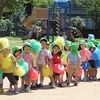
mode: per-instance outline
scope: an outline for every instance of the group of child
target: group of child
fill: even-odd
[[[69,86],[73,75],[74,79],[75,77],[74,86],[77,86],[78,84],[78,79],[81,78],[81,75],[78,75],[80,66],[84,71],[84,76],[83,81],[87,81],[91,80],[96,81],[97,79],[97,68],[100,67],[100,53],[99,46],[100,44],[96,45],[92,42],[86,42],[85,40],[81,40],[78,42],[73,42],[65,40],[64,41],[64,47],[55,42],[50,45],[49,41],[43,37],[40,41],[41,47],[41,49],[38,53],[36,50],[32,50],[32,46],[34,45],[31,45],[30,41],[24,43],[22,48],[18,46],[13,47],[12,49],[12,53],[11,53],[9,45],[5,47],[3,45],[1,41],[0,44],[0,70],[2,70],[3,74],[1,78],[0,76],[0,93],[2,93],[4,92],[3,87],[3,80],[6,76],[7,77],[10,83],[9,90],[7,91],[12,92],[16,93],[17,95],[20,91],[24,91],[23,90],[27,92],[31,91],[31,89],[34,89],[43,87],[44,75],[43,77],[42,69],[44,65],[48,65],[53,71],[53,75],[47,76],[49,77],[51,81],[49,85],[52,87],[50,88],[55,88],[56,86],[61,87],[63,87],[62,80],[63,82],[63,74],[58,72],[55,72],[53,69],[54,66],[55,68],[58,63],[62,69],[64,65],[64,70],[66,73],[66,86]],[[29,72],[25,74],[25,75],[21,77],[21,86],[22,87],[18,88],[18,84],[19,76],[16,76],[14,73],[14,68],[18,68],[17,62],[21,59],[24,59],[28,64],[29,69],[31,68],[38,69],[40,77],[40,80],[31,80]],[[6,57],[10,59],[6,61]],[[66,72],[66,67],[68,70]],[[13,88],[12,86],[14,86],[14,90]],[[11,64],[8,63],[11,62]],[[39,84],[37,83],[40,82]]]

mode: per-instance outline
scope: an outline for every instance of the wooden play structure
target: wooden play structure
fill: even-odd
[[[66,21],[71,19],[71,8],[72,10],[71,0],[55,0],[53,5],[52,10],[50,7],[46,8],[33,8],[31,15],[24,19],[23,24],[24,26],[30,30],[32,29],[32,22],[36,21],[37,20],[44,20],[46,21],[46,25],[45,34],[47,39],[49,40],[49,36],[51,35],[50,33],[51,27],[53,30],[53,31],[52,36],[52,39],[53,37],[52,41],[54,40],[54,36],[55,34],[54,35],[53,32],[54,34],[55,32],[57,36],[58,35],[61,35],[62,37],[61,30],[62,28],[64,32],[67,37],[67,39],[74,41],[76,41],[75,37],[80,38],[82,38],[82,34],[81,33],[78,29],[71,27],[70,26],[70,20],[69,23],[66,23],[68,22]],[[62,12],[63,9],[63,14]],[[42,34],[42,31],[41,32]]]
[[[32,26],[32,22],[38,20],[45,20],[43,19],[47,20],[48,16],[48,8],[33,8],[31,16],[28,16],[28,17],[24,19],[23,24],[24,26],[30,30],[31,30]]]

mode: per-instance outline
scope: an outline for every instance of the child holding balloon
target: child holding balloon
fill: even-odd
[[[79,45],[81,49],[79,52],[81,57],[81,61],[82,67],[84,71],[84,76],[83,81],[88,81],[88,70],[90,66],[88,66],[88,61],[90,58],[90,51],[86,48],[86,44],[85,40],[80,40]]]
[[[50,43],[48,41],[47,44],[46,49],[48,53],[48,65],[51,69],[52,70],[53,63],[52,59],[53,57],[49,49],[50,47]],[[51,87],[51,88],[55,88],[56,87],[54,79],[53,74],[49,76],[49,77],[51,81],[51,85],[50,83]]]
[[[80,56],[78,52],[78,50],[79,44],[75,42],[76,43],[72,43],[71,46],[71,48],[70,53],[69,53],[67,58],[68,70],[68,76],[67,85],[68,87],[70,85],[70,81],[72,77],[73,73],[75,76],[75,81],[74,86],[75,86],[79,85],[77,84],[78,78],[79,69],[80,65]]]
[[[12,48],[12,53],[16,59],[16,62],[18,62],[18,61],[21,57],[22,50],[21,47],[17,46],[16,46]],[[10,84],[10,86],[8,90],[9,92],[13,92],[15,90],[12,88],[12,84]],[[14,75],[16,82],[18,88],[18,84],[19,76]]]
[[[1,69],[0,68],[0,94],[4,92],[3,87],[3,82],[2,75],[3,73]],[[0,67],[1,68],[1,65]]]
[[[39,70],[36,62],[37,62],[38,57],[38,53],[41,51],[41,47],[42,48],[40,43],[34,39],[33,39],[29,41],[31,45],[31,51],[34,57],[33,66],[33,70],[37,71],[37,74]],[[35,76],[35,80],[34,78],[32,81],[31,89],[36,90],[38,87],[37,81],[38,79],[37,80]]]
[[[71,45],[71,41],[66,40],[65,43],[64,50],[62,52],[62,57],[63,65],[65,68],[68,67],[66,62],[66,58],[67,58],[69,51],[70,53]],[[67,81],[68,77],[68,72],[66,70],[66,80],[64,81]],[[62,78],[62,80],[63,80],[63,79]]]
[[[59,45],[55,43],[53,43],[52,50],[53,61],[53,65],[54,77],[56,83],[58,80],[58,87],[63,87],[63,85],[61,83],[61,77],[60,79],[61,74],[64,70],[62,67],[61,54],[62,54],[61,49]],[[58,70],[59,70],[59,71],[58,72]]]
[[[29,42],[25,42],[23,46],[23,50],[24,52],[22,54],[22,58],[28,63],[29,67],[29,70],[32,66],[33,68],[33,61],[34,59],[32,54],[30,53],[31,49],[31,44]],[[32,89],[30,89],[31,87],[31,81],[29,73],[26,73],[23,77],[22,75],[21,86],[20,90],[21,89],[22,91],[24,88],[27,93],[28,92]],[[26,89],[24,86],[24,82],[27,86]]]
[[[89,51],[90,49],[91,55],[90,60],[87,62],[89,62],[91,67],[90,68],[89,73],[89,77],[90,77],[92,81],[96,81],[97,79],[97,68],[100,67],[100,52],[92,42],[89,46]]]
[[[6,76],[10,82],[10,85],[11,83],[14,87],[15,92],[13,93],[18,94],[19,92],[15,78],[13,72],[13,70],[16,65],[16,61],[15,57],[11,54],[10,53],[10,48],[9,47],[5,47],[2,51],[4,57],[1,61],[1,66],[3,67],[1,67],[3,71],[3,80]]]
[[[3,73],[1,67],[2,69],[1,62],[0,64],[0,94],[4,92],[3,85],[3,78],[2,77]],[[0,62],[1,60],[2,58],[3,60],[3,56],[1,52],[0,55]]]
[[[38,85],[40,88],[43,87],[43,83],[44,79],[42,71],[43,66],[47,64],[48,64],[48,54],[46,48],[46,47],[48,40],[44,38],[43,37],[40,41],[42,47],[40,52],[38,54],[37,64],[39,68],[40,74],[40,84]]]

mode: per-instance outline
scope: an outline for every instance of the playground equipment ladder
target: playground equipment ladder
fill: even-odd
[[[66,32],[67,24],[66,20],[68,19],[69,21],[71,19],[71,15],[72,7],[71,0],[55,0],[53,6],[53,11],[52,12],[54,16],[55,14],[55,9],[56,11],[56,19],[57,23],[56,27],[57,25],[56,32],[59,36],[60,34],[60,27],[61,29],[60,21],[61,23],[60,19],[61,21],[60,17],[62,13],[61,14],[61,9],[65,10],[64,11],[63,16],[64,14],[64,21],[63,26],[62,26],[64,31]],[[50,31],[50,23],[51,19],[50,15],[51,15],[50,7],[48,7],[48,13],[47,26],[47,32],[46,37],[49,41]]]

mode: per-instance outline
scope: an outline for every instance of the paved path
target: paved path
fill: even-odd
[[[66,84],[65,87],[61,88],[58,88],[58,87],[55,89],[50,89],[49,85],[48,87],[47,85],[49,81],[48,77],[47,79],[46,77],[44,83],[47,86],[44,86],[44,88],[37,90],[33,90],[29,93],[21,93],[17,95],[16,95],[12,93],[5,92],[4,94],[0,95],[0,100],[100,100],[100,81],[92,82],[80,82],[77,87],[73,87],[72,85],[74,84],[71,84],[71,87],[66,87]],[[6,78],[4,81],[4,86],[5,90],[6,90],[9,84],[9,83]],[[99,69],[98,78],[100,75],[100,71]]]

